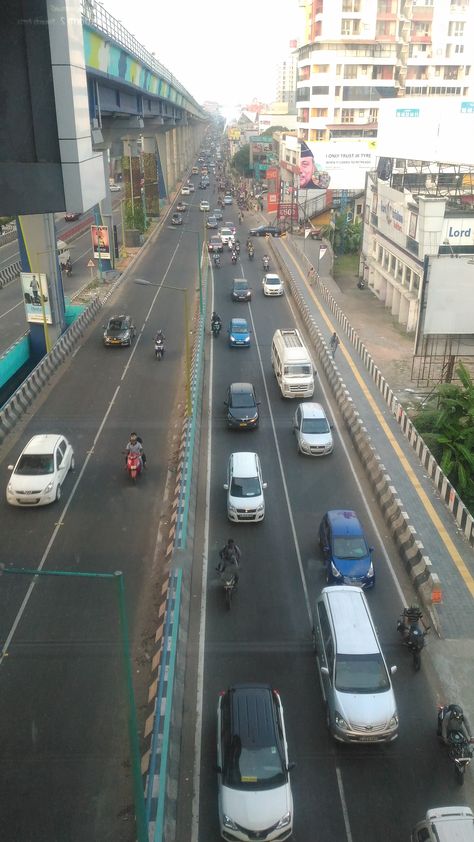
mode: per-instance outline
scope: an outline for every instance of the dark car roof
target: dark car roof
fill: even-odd
[[[327,516],[332,528],[333,534],[340,536],[346,535],[349,536],[363,535],[363,531],[358,518],[355,512],[351,510],[332,510],[327,512]]]
[[[229,388],[233,395],[240,394],[254,393],[254,386],[250,383],[241,382],[237,382],[231,384]]]
[[[231,723],[231,734],[240,736],[242,747],[254,748],[274,744],[276,732],[273,707],[272,692],[270,685],[260,684],[235,685],[229,688]]]

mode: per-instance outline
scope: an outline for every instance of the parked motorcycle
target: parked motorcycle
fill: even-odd
[[[211,323],[211,328],[213,335],[214,339],[218,337],[221,330],[222,325],[220,321],[215,321]]]
[[[444,705],[438,709],[438,720],[437,735],[443,739],[443,743],[448,746],[448,757],[453,761],[454,767],[455,779],[459,785],[463,785],[465,772],[470,764],[473,752],[472,743],[472,738],[467,736],[467,728],[463,719],[459,722],[459,729],[449,723],[451,727],[448,727],[446,740],[443,735],[443,722],[446,716],[451,716],[452,707],[462,710],[456,705]]]
[[[163,339],[155,339],[154,347],[155,357],[156,358],[160,360],[161,360],[164,354],[165,346],[164,348],[164,343]]]
[[[413,665],[416,672],[421,668],[421,652],[425,644],[425,637],[429,630],[429,627],[423,629],[420,624],[422,619],[422,613],[417,606],[410,606],[404,609],[402,614],[397,623],[397,631],[401,634],[403,644],[411,651],[413,658]]]
[[[136,482],[137,478],[140,474],[142,470],[142,463],[141,459],[139,455],[135,453],[128,453],[127,456],[126,468],[129,476],[132,481]]]
[[[359,279],[357,283],[357,287],[361,290],[365,289],[365,287],[366,285],[364,280],[363,279]]]

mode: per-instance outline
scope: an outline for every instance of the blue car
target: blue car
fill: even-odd
[[[250,331],[246,319],[240,318],[234,318],[230,320],[229,332],[229,345],[232,347],[250,347]]]
[[[327,512],[322,519],[319,530],[319,541],[326,570],[326,579],[329,584],[336,584],[355,585],[365,588],[373,587],[375,583],[375,575],[372,560],[373,548],[368,546],[361,524],[355,512],[350,510],[333,510]]]

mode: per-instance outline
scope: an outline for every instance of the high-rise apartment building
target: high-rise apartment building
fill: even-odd
[[[305,32],[299,40],[296,100],[298,131],[300,137],[310,141],[323,141],[377,136],[378,104],[384,98],[411,96],[472,96],[474,53],[474,0],[298,0],[304,14]]]
[[[295,55],[291,55],[284,60],[279,62],[276,69],[277,84],[276,85],[276,102],[284,102],[288,104],[288,113],[295,113],[296,109],[296,91],[297,69],[297,60]]]

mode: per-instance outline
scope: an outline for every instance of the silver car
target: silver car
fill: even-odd
[[[321,404],[315,402],[299,403],[296,410],[293,421],[293,428],[296,438],[298,451],[304,454],[318,456],[330,454],[333,450],[333,444],[332,427]]]

